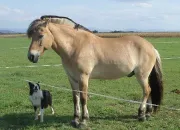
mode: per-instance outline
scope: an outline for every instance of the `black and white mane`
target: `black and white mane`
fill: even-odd
[[[75,28],[73,29],[83,29],[83,30],[91,32],[90,30],[83,26],[75,22],[71,19],[67,17],[62,16],[48,15],[44,15],[43,17],[42,15],[40,19],[43,20],[47,20],[53,23],[62,24],[66,24],[71,25]]]

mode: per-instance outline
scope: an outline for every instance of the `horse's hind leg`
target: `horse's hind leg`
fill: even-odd
[[[148,119],[150,117],[153,110],[152,107],[151,95],[149,95],[149,97],[147,101],[148,104],[146,106],[146,118]]]
[[[146,102],[148,101],[149,95],[151,91],[151,89],[148,83],[148,76],[138,74],[140,75],[137,75],[136,73],[136,77],[143,90],[143,99],[142,103],[139,108],[138,113],[138,117],[140,121],[142,121],[146,120],[146,114],[145,116],[146,108]]]

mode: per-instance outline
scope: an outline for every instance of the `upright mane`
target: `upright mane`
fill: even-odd
[[[67,24],[71,26],[75,29],[81,29],[86,31],[91,32],[90,30],[83,26],[75,22],[71,19],[67,17],[60,16],[50,15],[46,15],[42,16],[40,17],[42,18],[34,20],[29,26],[27,30],[27,35],[29,38],[32,37],[33,32],[35,31],[46,22],[48,21],[49,22],[59,24]]]
[[[62,24],[66,24],[74,26],[73,27],[78,23],[75,22],[71,19],[67,17],[60,16],[48,15],[44,15],[43,17],[42,15],[40,19],[46,21],[48,21],[53,23]]]

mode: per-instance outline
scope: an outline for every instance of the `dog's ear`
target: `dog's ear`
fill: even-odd
[[[39,87],[40,90],[40,83],[39,85],[40,82],[37,83],[37,84]]]
[[[34,86],[34,84],[30,82],[29,83],[28,81],[29,85],[30,88]]]

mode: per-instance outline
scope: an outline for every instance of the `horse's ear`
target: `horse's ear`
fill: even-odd
[[[29,85],[30,88],[34,86],[34,84],[30,82],[29,83],[28,81]]]

